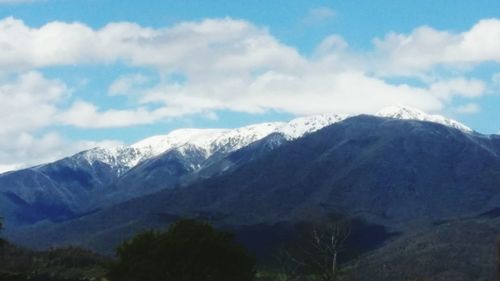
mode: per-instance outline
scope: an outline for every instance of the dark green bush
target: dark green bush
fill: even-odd
[[[249,255],[242,246],[235,244],[230,234],[215,230],[211,225],[193,220],[181,220],[173,225],[165,232],[149,231],[138,235],[121,245],[117,250],[119,261],[112,265],[108,278],[113,281],[251,281],[254,276],[255,258]]]

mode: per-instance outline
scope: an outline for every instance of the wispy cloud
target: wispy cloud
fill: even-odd
[[[56,132],[52,131],[41,135],[37,135],[25,133],[19,135],[8,139],[0,139],[0,146],[2,149],[0,155],[0,173],[4,172],[28,167],[57,160],[63,157],[74,154],[81,151],[96,147],[116,147],[124,144],[119,141],[113,140],[94,141],[76,140],[67,139]]]
[[[113,82],[109,87],[108,91],[109,95],[113,96],[120,95],[129,95],[139,92],[143,86],[150,81],[149,77],[139,73],[136,74],[123,76]]]
[[[17,4],[30,3],[40,1],[38,0],[0,0],[0,5],[7,4]]]
[[[481,111],[481,107],[479,104],[475,103],[469,103],[464,105],[458,106],[455,110],[456,112],[462,114],[473,114],[477,113]]]
[[[32,156],[21,154],[39,140],[44,140],[45,146],[37,146],[40,151],[53,151],[53,148],[65,143],[64,138],[39,132],[50,130],[55,126],[67,126],[81,128],[109,128],[138,126],[191,115],[214,116],[219,111],[254,113],[277,111],[300,115],[328,112],[351,113],[369,113],[391,104],[405,104],[429,111],[439,111],[445,108],[456,108],[457,113],[474,113],[481,109],[475,101],[487,91],[487,86],[500,81],[496,74],[487,83],[477,79],[465,79],[463,64],[473,67],[484,62],[500,62],[500,29],[500,19],[482,20],[467,30],[459,33],[420,27],[407,34],[391,33],[374,41],[373,50],[362,52],[351,49],[348,42],[339,35],[328,36],[318,45],[313,55],[305,56],[292,46],[282,43],[265,28],[243,20],[227,18],[185,22],[166,27],[152,28],[129,22],[114,22],[97,29],[82,23],[51,22],[38,27],[30,27],[22,21],[11,17],[0,20],[0,72],[9,74],[0,77],[0,119],[3,125],[0,138],[25,145],[19,148],[0,143],[0,166],[8,167],[13,159],[27,159]],[[110,100],[119,95],[135,96],[125,108],[101,104],[73,96],[71,86],[58,79],[45,77],[40,70],[56,66],[115,65],[128,68],[128,73],[152,73],[160,78],[151,80],[140,74],[119,77],[101,92]],[[334,17],[335,12],[326,7],[309,11],[315,20],[326,20]],[[406,76],[418,79],[419,83],[410,84],[386,78]],[[441,75],[438,68],[443,65],[455,71]],[[167,78],[176,75],[183,77],[182,81]],[[457,108],[454,104],[458,101],[464,105]],[[47,159],[44,152],[37,159]]]
[[[330,20],[336,16],[336,11],[328,7],[316,7],[310,9],[307,14],[303,19],[303,23],[308,25],[322,23],[326,21]]]
[[[402,75],[400,74],[413,75],[419,72],[426,72],[437,66],[470,67],[485,62],[500,62],[500,19],[486,19],[478,22],[470,29],[461,33],[454,33],[447,31],[437,30],[431,27],[425,26],[417,28],[409,34],[388,33],[383,39],[378,38],[374,40],[375,48],[375,55],[385,67],[384,71],[386,75]]]
[[[500,72],[495,73],[493,74],[491,79],[493,84],[498,87],[500,87]]]
[[[150,124],[166,118],[172,118],[221,110],[251,113],[259,113],[274,110],[300,115],[334,111],[348,113],[372,112],[390,104],[406,104],[431,111],[439,111],[457,97],[473,99],[482,95],[486,89],[483,81],[460,78],[443,79],[421,86],[389,83],[373,73],[383,72],[394,65],[399,65],[403,75],[408,67],[438,64],[441,58],[436,55],[436,48],[421,48],[422,43],[434,46],[443,44],[467,53],[468,48],[459,47],[486,24],[492,32],[500,31],[500,21],[481,21],[469,31],[458,35],[420,28],[410,35],[390,36],[376,42],[376,53],[383,49],[388,63],[358,59],[364,55],[350,51],[348,43],[339,36],[330,36],[319,45],[314,57],[305,57],[292,47],[279,42],[268,30],[246,21],[230,19],[210,19],[194,22],[185,22],[166,28],[154,29],[127,22],[111,23],[98,30],[80,23],[52,22],[38,28],[31,28],[13,17],[0,21],[1,43],[10,47],[0,54],[0,69],[29,69],[59,65],[124,63],[132,67],[147,67],[164,74],[179,73],[186,78],[186,82],[163,80],[154,85],[146,85],[148,78],[138,74],[119,78],[111,84],[108,91],[110,95],[126,94],[133,91],[136,97],[136,104],[127,109],[101,107],[84,100],[78,100],[67,108],[56,107],[56,101],[50,101],[45,108],[49,111],[46,117],[34,120],[87,128],[126,127],[143,124]],[[489,55],[474,52],[475,56],[469,55],[468,61],[498,60],[498,51]],[[500,40],[490,40],[480,45],[467,47],[488,49],[499,44]],[[24,84],[23,80],[44,80],[40,75],[31,73],[20,80]],[[448,63],[454,63],[460,57],[448,56]],[[329,13],[316,11],[315,14],[325,17]],[[403,55],[405,48],[411,56]],[[413,38],[403,42],[401,38]],[[16,121],[11,124],[24,123]]]
[[[70,91],[62,81],[55,79],[48,79],[38,72],[34,71],[24,73],[13,79],[4,79],[0,81],[0,118],[2,121],[2,129],[0,132],[0,138],[5,138],[13,134],[33,131],[53,124],[53,116],[59,111],[58,104],[68,96]]]

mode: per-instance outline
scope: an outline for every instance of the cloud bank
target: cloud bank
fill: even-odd
[[[464,78],[471,69],[485,62],[500,63],[500,19],[482,19],[468,30],[457,33],[439,30],[426,26],[416,28],[409,34],[391,33],[373,40],[373,49],[365,52],[357,52],[339,35],[333,34],[322,41],[312,55],[303,55],[295,48],[278,41],[268,29],[243,20],[227,18],[185,22],[161,28],[151,28],[128,22],[114,22],[97,29],[78,22],[50,22],[39,27],[30,27],[21,20],[10,17],[0,20],[0,118],[5,121],[0,135],[3,139],[18,140],[19,148],[11,147],[5,143],[0,144],[0,165],[7,167],[14,159],[28,159],[22,155],[36,142],[42,146],[36,151],[54,151],[64,140],[56,134],[46,132],[56,126],[66,126],[78,128],[111,128],[135,126],[198,114],[210,116],[221,110],[259,114],[270,110],[300,115],[329,112],[350,113],[369,113],[391,104],[404,104],[432,112],[438,112],[452,105],[458,100],[463,104],[453,110],[459,113],[472,114],[482,109],[473,101],[487,93],[488,83],[481,80]],[[43,70],[53,67],[87,65],[123,65],[137,73],[116,78],[102,94],[111,97],[133,96],[133,103],[126,108],[112,108],[103,106],[73,95],[72,86],[63,80],[44,77]],[[334,16],[334,11],[322,8],[310,11],[310,15],[323,20]],[[159,79],[152,79],[137,69],[150,69]],[[394,78],[411,78],[419,83],[394,82]],[[29,152],[36,159],[47,159],[44,155]],[[498,73],[491,78],[493,84],[499,84]],[[442,74],[437,69],[453,70]],[[44,143],[56,144],[53,149]],[[83,148],[81,142],[75,147]]]

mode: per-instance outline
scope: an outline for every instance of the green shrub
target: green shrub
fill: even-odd
[[[251,281],[254,276],[255,258],[246,253],[244,248],[234,243],[232,235],[215,230],[211,225],[193,220],[181,220],[173,225],[165,232],[149,231],[138,235],[121,245],[117,250],[119,261],[112,265],[109,274],[109,279],[113,281],[227,281]]]

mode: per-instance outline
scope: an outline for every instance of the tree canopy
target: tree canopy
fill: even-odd
[[[117,252],[119,261],[112,265],[109,276],[111,281],[194,281],[251,281],[254,276],[255,258],[248,254],[243,247],[234,243],[232,234],[215,230],[210,224],[192,220],[182,220],[172,225],[166,232],[148,231],[138,235],[118,247]]]

